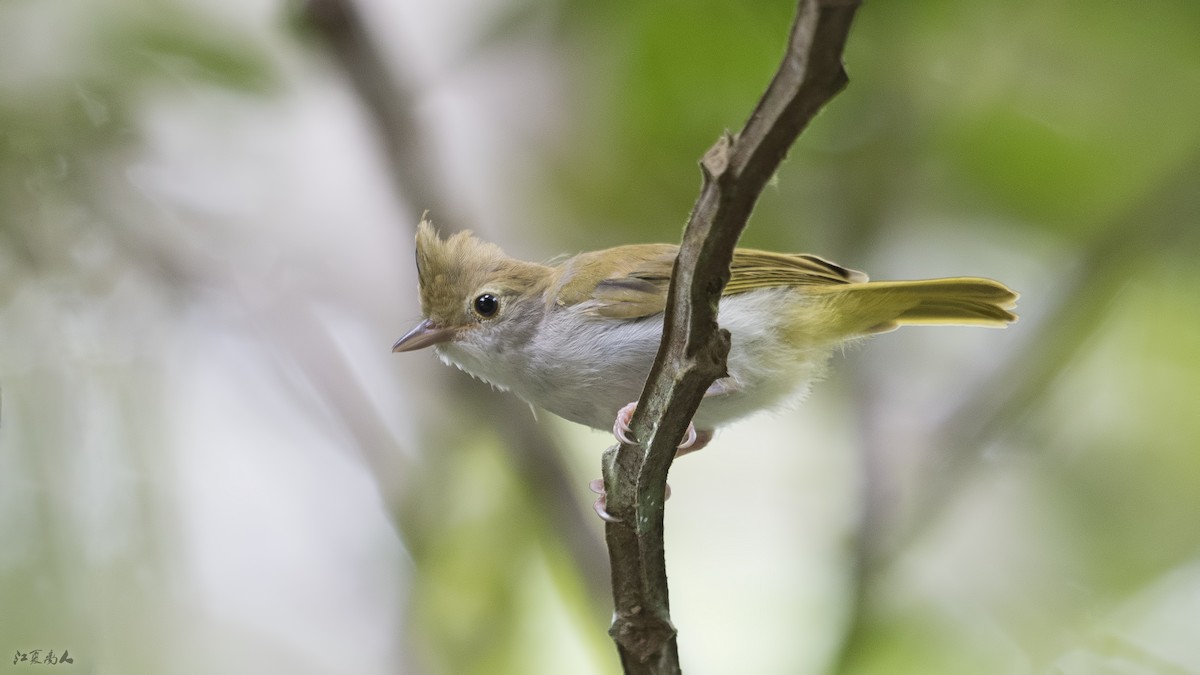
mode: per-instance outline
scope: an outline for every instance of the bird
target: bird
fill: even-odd
[[[392,345],[395,353],[432,347],[440,360],[560,417],[595,429],[611,429],[620,441],[629,443],[629,420],[660,345],[669,284],[678,246],[673,244],[632,244],[578,254],[542,264],[509,257],[500,247],[465,231],[443,238],[425,216],[415,231],[416,263],[422,320]],[[807,253],[789,254],[737,247],[733,253],[729,279],[718,304],[718,323],[731,334],[726,374],[707,389],[677,455],[706,446],[717,428],[759,411],[784,408],[800,401],[826,372],[831,355],[845,344],[907,325],[969,325],[1002,328],[1015,321],[1016,293],[998,281],[973,276],[906,281],[870,281],[867,275]]]

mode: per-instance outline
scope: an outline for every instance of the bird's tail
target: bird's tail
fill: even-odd
[[[1011,310],[1015,308],[1018,294],[997,281],[982,278],[961,277],[926,280],[869,282],[820,287],[823,295],[827,294],[828,308],[843,335],[863,335],[891,331],[903,325],[972,325],[1002,328],[1018,318]]]

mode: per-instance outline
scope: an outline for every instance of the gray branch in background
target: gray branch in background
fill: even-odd
[[[661,346],[630,426],[641,445],[620,445],[606,452],[603,466],[608,511],[616,520],[605,527],[612,569],[615,616],[611,630],[626,673],[679,673],[678,647],[670,617],[663,539],[663,521],[666,478],[677,447],[708,386],[724,374],[730,336],[716,325],[718,301],[727,282],[734,249],[761,192],[809,121],[847,83],[841,56],[859,2],[855,0],[800,0],[782,63],[742,131],[735,137],[725,133],[702,159],[703,187],[688,222],[672,275]]]
[[[303,17],[317,30],[375,122],[393,174],[393,183],[410,205],[449,217],[445,221],[463,229],[463,222],[453,204],[433,179],[435,163],[423,140],[426,136],[413,112],[416,95],[387,62],[373,42],[358,8],[348,0],[309,0],[303,4]],[[596,535],[591,513],[572,497],[584,489],[571,478],[552,439],[515,397],[504,395],[478,395],[482,385],[447,369],[445,378],[456,403],[470,407],[456,417],[493,421],[511,462],[521,477],[520,484],[527,489],[559,540],[565,543],[586,585],[594,614],[600,615],[607,604],[608,589],[604,587],[604,547]]]
[[[413,111],[418,97],[405,73],[391,66],[375,43],[359,9],[352,0],[303,0],[302,11],[308,26],[315,28],[375,123],[381,145],[385,151],[395,188],[410,205],[421,211],[427,210],[451,223],[460,223],[453,201],[442,198],[445,193],[434,178],[436,163],[424,140],[427,136]]]

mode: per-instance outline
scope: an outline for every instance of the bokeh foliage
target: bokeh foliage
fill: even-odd
[[[586,571],[553,509],[588,509],[584,483],[597,472],[602,439],[543,418],[579,491],[554,502],[532,487],[501,419],[467,419],[461,397],[501,394],[445,385],[461,374],[381,353],[414,316],[407,228],[424,207],[392,192],[378,130],[320,40],[296,29],[296,5],[111,0],[44,3],[17,0],[0,6],[0,646],[10,651],[66,644],[96,672],[444,672],[616,672],[596,571]],[[763,448],[738,447],[758,420],[733,429],[679,471],[668,523],[668,565],[679,570],[676,606],[708,610],[675,616],[688,670],[718,673],[749,662],[763,672],[1196,672],[1200,662],[1192,621],[1200,612],[1200,459],[1197,230],[1200,194],[1200,2],[976,2],[866,3],[853,29],[846,58],[851,83],[795,147],[747,230],[747,245],[814,251],[882,278],[982,273],[1020,290],[1023,321],[1002,334],[901,332],[850,352],[807,406]],[[792,2],[518,0],[477,4],[450,19],[423,3],[363,3],[377,48],[409,93],[393,102],[415,111],[441,192],[516,255],[537,256],[631,242],[676,240],[699,185],[697,160],[723,129],[738,129],[777,64]],[[196,447],[214,443],[181,393],[202,372],[235,391],[255,386],[243,412],[262,427],[234,421],[223,440],[251,465],[271,467],[267,488],[293,491],[324,448],[369,478],[369,491],[317,483],[294,515],[272,500],[238,503],[234,520],[269,523],[258,546],[232,537],[203,540],[247,568],[271,567],[275,524],[323,533],[361,522],[369,553],[338,560],[329,579],[389,579],[400,591],[326,588],[347,612],[331,611],[285,571],[318,563],[293,557],[273,574],[296,605],[220,613],[205,565],[211,555],[190,532],[194,512],[238,479]],[[844,498],[826,514],[769,479],[800,465]],[[348,618],[384,608],[388,638],[354,661]],[[981,433],[945,432],[960,403],[993,398],[1001,415]],[[755,582],[812,605],[746,609]],[[758,535],[779,544],[766,556],[728,544]],[[365,491],[378,497],[348,516],[337,509]],[[820,458],[835,449],[858,462],[850,470]],[[256,598],[256,585],[239,576],[228,591]],[[819,537],[809,526],[820,518],[836,524]],[[204,466],[219,478],[193,491]]]

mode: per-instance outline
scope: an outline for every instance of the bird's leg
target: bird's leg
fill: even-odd
[[[617,440],[625,444],[637,444],[628,435],[631,430],[630,423],[633,414],[637,406],[637,402],[632,402],[619,409],[613,428],[613,433]],[[689,423],[684,440],[678,445],[676,457],[700,449],[712,439],[712,430],[706,430],[699,433],[693,424]]]
[[[689,423],[684,440],[678,445],[676,457],[702,449],[710,442],[713,436],[713,430],[709,429],[697,430],[693,423]],[[628,435],[631,430],[630,423],[637,406],[637,402],[632,402],[619,409],[613,428],[613,435],[621,442],[627,444],[636,444]],[[741,386],[731,377],[725,377],[713,382],[705,392],[704,399],[730,395],[741,391]]]
[[[703,449],[714,437],[714,429],[698,429],[690,422],[683,441],[677,448],[675,458]],[[613,428],[613,433],[617,440],[626,444],[635,444],[628,435],[631,430],[630,421],[637,406],[637,402],[630,402],[618,411]],[[599,517],[607,522],[621,522],[605,510],[606,496],[602,479],[594,479],[589,485],[589,489],[599,495],[593,507]],[[704,393],[705,398],[727,395],[740,391],[740,387],[731,376],[715,381]],[[666,498],[670,497],[670,488],[669,483],[666,487]]]
[[[713,430],[707,429],[698,430],[690,423],[684,440],[677,448],[675,458],[702,449],[712,440],[714,434]],[[636,408],[636,402],[625,405],[618,413],[613,430],[614,436],[623,443],[632,444],[633,442],[627,435],[630,430],[629,421]],[[603,479],[595,479],[589,483],[589,489],[599,495],[592,508],[603,521],[616,523],[621,521],[606,511],[606,496],[604,488]],[[668,483],[665,488],[665,498],[669,498],[672,491]]]

